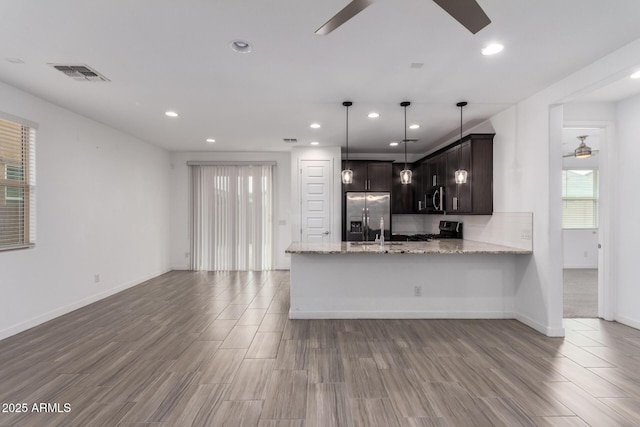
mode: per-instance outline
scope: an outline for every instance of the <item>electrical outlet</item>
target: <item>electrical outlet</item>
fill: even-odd
[[[100,281],[100,274],[95,274],[94,277],[94,283],[99,283]]]
[[[414,286],[414,296],[419,297],[422,295],[422,287],[420,286]]]
[[[190,255],[190,252],[185,252],[185,259],[188,259]]]
[[[588,256],[588,251],[584,251],[584,257],[587,258]]]
[[[521,239],[526,240],[531,240],[531,233],[527,230],[523,230],[521,234]]]

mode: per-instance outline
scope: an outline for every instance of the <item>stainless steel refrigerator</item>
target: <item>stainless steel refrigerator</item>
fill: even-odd
[[[390,241],[391,233],[391,215],[390,192],[347,192],[345,201],[346,205],[345,221],[344,221],[346,241],[374,241],[376,236],[381,234],[380,225],[380,219],[382,218],[384,222],[384,235],[385,241]]]

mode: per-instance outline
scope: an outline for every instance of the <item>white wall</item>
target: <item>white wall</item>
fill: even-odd
[[[494,206],[497,211],[513,212],[532,211],[534,220],[533,231],[534,255],[528,259],[518,258],[519,265],[516,274],[518,281],[515,298],[515,310],[519,320],[548,335],[562,335],[562,288],[561,187],[556,183],[560,182],[562,163],[561,132],[563,122],[562,109],[557,104],[579,92],[598,85],[614,74],[625,73],[637,67],[640,54],[640,39],[584,68],[490,119],[497,134],[494,144]],[[631,155],[622,157],[627,164],[633,162]]]
[[[638,221],[638,212],[640,212],[640,201],[637,183],[638,160],[640,156],[640,119],[640,96],[636,96],[620,102],[617,106],[617,146],[619,166],[617,170],[618,176],[616,182],[618,198],[616,205],[616,212],[615,219],[612,224],[614,236],[616,240],[614,261],[615,279],[617,286],[617,309],[616,320],[640,329],[640,294],[638,260],[638,242],[640,242],[640,221]]]
[[[563,229],[563,267],[569,269],[580,269],[578,268],[594,269],[598,268],[598,229]]]
[[[290,169],[290,153],[286,152],[176,152],[171,154],[170,189],[171,246],[170,263],[173,269],[190,269],[189,200],[190,185],[189,180],[189,168],[186,161],[230,161],[247,162],[276,161],[276,166],[274,179],[275,199],[274,260],[274,268],[279,269],[288,269],[290,265],[290,256],[284,252],[291,242],[290,213]]]
[[[49,103],[0,82],[0,111],[35,122],[40,126],[36,136],[37,241],[34,249],[0,252],[0,339],[14,334],[167,271],[169,266],[169,156],[166,151]],[[100,283],[94,283],[94,274],[100,274]]]

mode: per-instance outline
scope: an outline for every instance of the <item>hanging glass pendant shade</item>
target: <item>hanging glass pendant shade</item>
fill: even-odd
[[[412,176],[412,171],[408,169],[405,169],[400,172],[401,185],[402,184],[411,184]]]
[[[345,101],[342,105],[346,107],[346,154],[345,169],[341,171],[342,183],[345,184],[352,184],[353,180],[353,170],[349,169],[348,160],[349,151],[348,142],[348,125],[349,121],[348,110],[353,103],[349,101]]]
[[[458,169],[460,170],[455,171],[455,180],[456,184],[463,184],[467,182],[467,177],[468,173],[467,171],[463,169]]]
[[[353,181],[353,171],[349,169],[344,169],[341,174],[342,178],[342,183],[345,184],[351,184]]]
[[[407,142],[408,144],[407,135],[407,128],[406,109],[411,103],[407,101],[399,103],[404,109],[404,150],[405,164],[404,169],[400,171],[400,180],[403,185],[411,184],[412,176],[412,171],[408,168],[407,157]]]
[[[461,168],[461,154],[462,148],[461,145],[459,149],[458,162],[458,170],[455,171],[454,176],[456,184],[464,184],[467,182],[468,172]],[[467,105],[467,102],[460,102],[456,104],[460,109],[460,144],[462,144],[463,120],[462,111],[463,113],[463,107]]]

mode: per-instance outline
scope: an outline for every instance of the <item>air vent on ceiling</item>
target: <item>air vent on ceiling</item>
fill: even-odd
[[[48,64],[56,69],[62,72],[69,77],[75,80],[79,81],[102,82],[102,81],[106,82],[110,81],[110,80],[96,71],[92,69],[86,65],[78,65],[56,64]]]
[[[299,141],[295,138],[285,138],[283,139],[285,143],[296,143]]]

